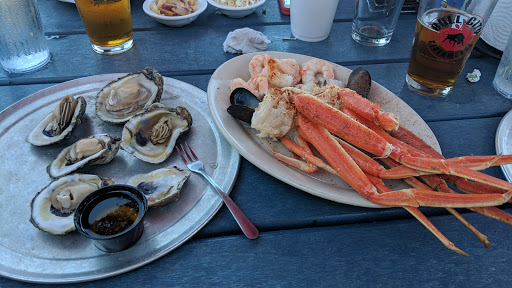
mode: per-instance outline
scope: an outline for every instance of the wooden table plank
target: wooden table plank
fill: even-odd
[[[512,101],[504,97],[493,88],[492,83],[499,61],[495,59],[487,57],[483,58],[476,57],[469,59],[459,78],[455,84],[452,94],[444,98],[434,98],[421,95],[410,90],[405,83],[405,76],[407,72],[408,63],[399,63],[376,65],[361,65],[370,71],[373,80],[379,83],[397,95],[408,104],[426,121],[440,121],[449,120],[503,116],[512,109]],[[471,83],[464,77],[474,69],[479,69],[482,74],[481,80],[476,83]],[[474,51],[475,56],[480,56],[478,52]]]
[[[70,288],[79,287],[190,287],[360,287],[471,287],[509,287],[509,261],[512,257],[512,229],[508,226],[473,213],[463,215],[488,236],[493,245],[487,249],[464,227],[448,216],[432,217],[432,220],[445,235],[471,256],[465,257],[447,249],[428,231],[413,219],[293,230],[262,233],[257,241],[246,240],[242,235],[205,239],[192,239],[169,255],[131,272],[99,281],[65,285]],[[18,282],[3,278],[0,282],[3,288],[22,287],[39,287],[39,285]]]
[[[258,26],[282,24],[290,24],[290,17],[282,14],[280,11],[278,0],[268,0],[253,13],[246,17],[238,19],[231,18],[216,12],[216,7],[209,5],[206,10],[193,22],[182,28],[172,28],[159,23],[151,17],[145,14],[142,8],[143,0],[131,0],[132,27],[135,31],[151,29],[154,30],[178,30],[190,27],[230,27],[239,28],[247,26]],[[44,30],[47,34],[54,35],[76,33],[85,33],[85,31],[77,10],[74,4],[64,2],[56,0],[46,0],[38,2]],[[348,22],[352,21],[354,10],[354,5],[353,1],[347,1],[350,3],[340,5],[337,10],[334,22]],[[68,24],[64,27],[62,23]],[[58,17],[55,17],[58,10]]]
[[[242,159],[240,172],[231,196],[262,232],[258,241],[246,240],[229,212],[225,207],[194,237],[172,253],[135,271],[105,280],[65,286],[76,287],[152,287],[156,285],[195,287],[199,286],[242,287],[278,286],[289,287],[400,287],[479,286],[508,287],[510,282],[507,264],[512,257],[511,226],[459,208],[467,219],[489,238],[493,246],[487,249],[464,227],[440,208],[421,208],[447,237],[472,257],[466,258],[448,250],[402,208],[376,209],[362,208],[341,204],[315,197],[279,181]],[[236,56],[222,52],[222,43],[229,32],[240,27],[249,27],[262,32],[270,38],[269,51],[285,51],[323,58],[351,68],[362,66],[369,70],[375,80],[399,96],[424,118],[436,136],[445,155],[449,157],[473,154],[494,154],[494,136],[502,116],[512,108],[512,102],[499,95],[490,85],[499,61],[474,51],[462,74],[478,68],[483,72],[479,83],[469,83],[462,76],[456,84],[452,95],[442,99],[434,99],[416,94],[409,90],[404,82],[414,29],[415,15],[401,15],[398,27],[390,43],[382,48],[357,45],[350,37],[353,0],[340,1],[331,34],[327,40],[316,43],[282,40],[291,35],[288,17],[279,13],[277,0],[268,0],[256,14],[240,19],[232,19],[218,14],[211,6],[193,23],[181,28],[170,28],[162,25],[145,15],[141,8],[143,0],[131,0],[135,46],[130,52],[114,56],[98,56],[92,50],[74,5],[54,0],[38,2],[47,36],[58,36],[49,40],[53,61],[43,70],[14,77],[0,73],[0,111],[21,98],[57,83],[86,76],[118,72],[132,72],[152,65],[165,76],[176,78],[205,90],[211,75],[218,66]],[[0,277],[0,287],[40,287],[33,284],[18,282]],[[505,180],[499,167],[484,172]],[[512,204],[506,204],[506,211],[512,213]],[[416,269],[419,262],[422,270]]]
[[[53,60],[42,70],[9,78],[5,73],[0,74],[0,85],[31,83],[37,83],[58,82],[91,75],[119,72],[129,72],[149,66],[153,67],[159,71],[173,75],[210,74],[219,66],[226,61],[236,56],[223,51],[222,43],[232,28],[226,27],[221,27],[214,29],[206,28],[207,32],[200,28],[189,27],[178,30],[139,31],[134,33],[134,46],[131,50],[119,55],[105,56],[94,53],[87,37],[83,34],[71,35],[52,39],[48,41]],[[396,39],[386,46],[378,48],[363,46],[352,41],[350,37],[351,23],[334,23],[331,35],[326,41],[311,43],[298,40],[291,41],[282,39],[291,36],[290,26],[278,25],[260,27],[262,32],[273,42],[268,45],[268,51],[284,51],[303,54],[321,58],[338,63],[348,65],[355,63],[386,63],[400,59],[405,62],[410,51],[415,19],[405,19],[402,27],[396,29]],[[338,43],[348,43],[343,46]]]

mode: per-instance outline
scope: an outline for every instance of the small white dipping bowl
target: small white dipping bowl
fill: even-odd
[[[236,18],[241,18],[249,15],[255,11],[257,7],[261,6],[262,5],[267,1],[265,0],[261,0],[258,2],[252,5],[244,7],[231,7],[219,4],[213,0],[207,0],[209,4],[215,7],[223,14],[229,17]]]
[[[187,15],[179,16],[167,16],[155,13],[150,9],[150,5],[157,0],[146,0],[143,4],[143,9],[146,14],[152,17],[159,22],[165,25],[172,27],[181,27],[190,23],[196,19],[207,7],[207,3],[206,0],[196,0],[196,7],[199,9],[193,13]]]

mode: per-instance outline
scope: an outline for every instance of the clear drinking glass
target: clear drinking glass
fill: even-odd
[[[85,29],[90,40],[94,51],[100,54],[118,54],[129,50],[133,46],[131,13],[129,0],[75,0],[79,12]]]
[[[493,85],[496,90],[501,94],[507,98],[512,99],[512,33],[509,37],[507,44],[504,50],[498,67],[493,81]]]
[[[42,25],[36,1],[34,0],[2,0],[0,3],[0,63],[4,70],[10,73],[21,73],[33,71],[42,67],[48,63],[50,59],[50,55]]]
[[[355,5],[355,12],[352,24],[352,38],[357,42],[361,44],[373,46],[381,46],[386,45],[390,41],[398,20],[399,15],[404,2],[404,0],[356,0]]]
[[[417,19],[413,45],[410,58],[406,82],[410,89],[421,94],[434,97],[443,97],[450,93],[464,66],[487,21],[498,0],[451,0],[447,1],[431,0],[421,0]]]

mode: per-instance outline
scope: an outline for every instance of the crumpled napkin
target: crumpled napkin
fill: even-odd
[[[469,81],[473,83],[478,82],[480,79],[481,74],[480,70],[476,69],[474,69],[473,72],[469,73],[467,73],[466,77],[468,80]]]
[[[246,27],[229,32],[223,44],[224,52],[228,52],[234,54],[243,54],[264,51],[267,49],[267,44],[272,42],[262,33]]]

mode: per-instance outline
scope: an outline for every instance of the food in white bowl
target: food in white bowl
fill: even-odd
[[[170,16],[182,16],[190,14],[197,11],[196,2],[195,0],[181,1],[183,0],[157,0],[150,4],[150,8],[153,12],[161,15]]]
[[[243,7],[250,6],[255,4],[260,1],[258,0],[213,0],[217,3],[225,6],[234,7]]]
[[[225,15],[229,17],[236,18],[241,18],[252,14],[255,10],[266,2],[266,0],[207,0],[209,4],[217,8],[218,11]]]
[[[146,0],[143,5],[143,9],[146,14],[152,17],[159,22],[170,27],[181,27],[190,23],[196,19],[207,7],[207,3],[206,0],[190,0],[186,1],[174,0]],[[179,3],[179,6],[174,4]],[[184,14],[188,12],[191,13]]]

